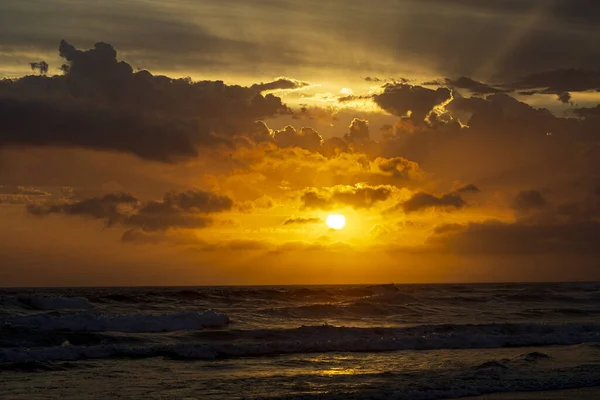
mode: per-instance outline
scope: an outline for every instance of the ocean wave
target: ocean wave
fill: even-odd
[[[20,299],[21,303],[27,301],[32,307],[41,310],[54,310],[77,309],[90,309],[94,307],[86,298],[80,297],[72,297],[68,298],[60,297],[43,297],[38,296],[25,299]]]
[[[361,300],[342,303],[313,304],[265,309],[260,312],[280,317],[303,318],[345,318],[350,317],[355,318],[381,316],[403,315],[416,317],[424,315],[430,312],[429,308],[421,304],[405,304],[402,302],[399,304],[378,303],[377,301]]]
[[[92,332],[102,332],[106,331],[119,332],[163,332],[201,329],[209,327],[221,327],[227,325],[230,321],[229,316],[210,310],[199,312],[192,311],[159,315],[147,314],[121,315],[114,316],[89,313],[80,313],[58,316],[46,314],[41,314],[25,316],[0,317],[0,323],[8,324],[43,330],[58,330]]]
[[[287,287],[275,288],[267,287],[245,288],[221,288],[217,287],[176,289],[152,290],[145,291],[131,290],[125,293],[106,291],[94,294],[92,298],[94,302],[126,302],[133,303],[145,301],[169,301],[173,300],[188,301],[203,300],[230,303],[261,300],[266,301],[304,301],[323,302],[390,294],[397,293],[401,290],[395,284],[383,284],[383,285],[339,287],[334,286],[316,287]]]
[[[188,341],[181,341],[177,343],[133,345],[114,344],[89,346],[66,345],[40,348],[0,348],[0,362],[68,361],[112,357],[154,357],[158,356],[210,360],[221,358],[256,357],[280,354],[343,352],[373,352],[403,350],[461,349],[561,345],[600,342],[600,324],[573,324],[555,325],[533,324],[490,324],[485,325],[441,325],[400,328],[359,328],[327,326],[307,326],[294,329],[272,330],[228,331],[225,340],[215,340],[200,342],[207,334],[200,332],[191,334]],[[542,359],[539,355],[525,354],[523,358]]]
[[[1,303],[5,307],[14,308],[16,307],[28,309],[33,309],[46,311],[61,310],[90,309],[94,307],[87,298],[81,297],[64,297],[42,296],[7,296],[2,298]]]

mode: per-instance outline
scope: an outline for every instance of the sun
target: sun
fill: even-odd
[[[331,228],[336,230],[340,230],[343,229],[346,223],[346,220],[344,216],[340,214],[331,214],[327,216],[326,220],[326,224]]]

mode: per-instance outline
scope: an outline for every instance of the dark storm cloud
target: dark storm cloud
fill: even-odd
[[[83,147],[132,153],[143,158],[160,161],[169,161],[197,156],[197,147],[213,146],[228,142],[225,138],[252,126],[254,120],[288,111],[279,98],[269,94],[263,97],[256,89],[229,85],[219,81],[205,81],[195,82],[185,79],[173,79],[163,76],[155,76],[147,71],[134,72],[130,65],[117,59],[117,53],[111,45],[98,42],[92,50],[82,51],[62,40],[59,47],[60,55],[69,62],[67,75],[53,77],[31,76],[12,81],[8,80],[0,81],[0,118],[3,122],[0,128],[0,145]]]
[[[439,196],[424,192],[418,192],[412,196],[409,200],[399,204],[394,208],[401,208],[404,212],[409,213],[415,212],[430,208],[445,209],[459,209],[465,207],[467,204],[458,193],[449,193]]]
[[[74,201],[66,201],[62,203],[29,205],[27,209],[34,216],[46,216],[52,214],[59,214],[105,220],[106,227],[118,224],[147,231],[164,231],[174,228],[204,228],[212,222],[208,215],[229,210],[233,207],[233,202],[230,198],[199,190],[189,190],[184,192],[170,192],[165,194],[162,200],[142,202],[132,195],[124,193],[116,193]]]
[[[537,190],[530,190],[526,191],[520,191],[517,195],[513,201],[512,207],[516,210],[524,212],[528,212],[533,210],[540,209],[546,206],[547,202],[543,195]]]
[[[357,209],[364,208],[370,208],[377,204],[390,198],[392,192],[390,188],[385,186],[372,187],[366,186],[350,188],[335,187],[331,192],[325,192],[321,193],[315,190],[308,190],[300,197],[304,208],[311,209],[331,209],[340,206],[350,206]]]
[[[196,128],[188,126],[180,120],[148,116],[139,113],[103,107],[91,108],[77,104],[71,105],[36,100],[0,99],[0,146],[51,146],[78,147],[131,153],[146,159],[161,161],[169,161],[197,156],[197,150],[192,140]],[[203,139],[208,144],[217,144],[224,141],[207,134]]]
[[[322,223],[322,219],[314,217],[289,217],[284,221],[283,225],[288,225],[299,224],[303,225],[307,224]]]
[[[421,123],[434,107],[450,99],[452,94],[448,88],[439,88],[436,90],[429,89],[419,86],[414,86],[403,84],[386,84],[382,93],[373,96],[374,101],[383,109],[394,115],[402,117],[410,111],[412,113],[410,118]]]

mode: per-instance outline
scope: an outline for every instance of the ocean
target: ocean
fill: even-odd
[[[241,287],[157,287],[0,289],[0,399],[446,399],[500,393],[512,393],[600,387],[600,283],[552,283],[544,284],[488,284]]]

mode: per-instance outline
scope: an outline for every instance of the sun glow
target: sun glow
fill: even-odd
[[[346,223],[346,220],[344,216],[340,214],[331,214],[327,216],[326,223],[329,227],[336,230],[340,230],[343,229]]]

